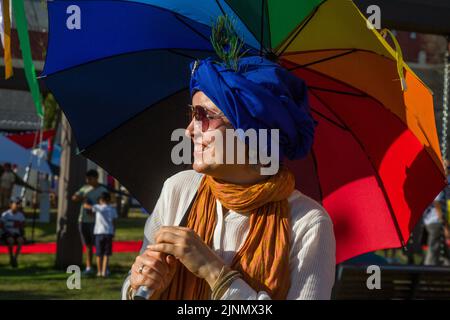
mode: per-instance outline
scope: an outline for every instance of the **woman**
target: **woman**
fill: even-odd
[[[125,282],[122,291],[123,299],[132,299],[140,286],[149,287],[151,299],[329,299],[335,276],[335,244],[332,222],[323,208],[313,200],[296,190],[293,174],[281,164],[277,173],[270,176],[262,175],[262,164],[223,163],[227,153],[225,129],[279,129],[279,156],[294,159],[304,157],[311,149],[315,124],[309,113],[306,88],[303,82],[278,65],[261,57],[248,57],[239,59],[235,68],[209,58],[195,64],[192,71],[191,88],[193,118],[185,132],[194,141],[194,170],[181,172],[166,180],[156,206],[145,227],[143,249],[132,266],[130,275]],[[274,138],[267,147],[258,137],[258,148],[274,150]],[[249,161],[250,148],[246,148],[246,156]],[[223,138],[220,144],[216,143],[217,136]]]

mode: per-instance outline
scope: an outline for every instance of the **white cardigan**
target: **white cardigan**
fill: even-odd
[[[298,191],[294,191],[288,199],[290,210],[292,232],[290,254],[290,265],[291,285],[287,296],[287,300],[306,299],[330,299],[335,277],[335,242],[332,221],[324,209],[317,202]],[[176,174],[165,181],[162,191],[154,210],[146,222],[144,233],[143,250],[150,244],[154,242],[154,233],[163,225],[179,225],[199,186],[203,175],[191,170]],[[234,255],[243,243],[247,235],[249,227],[249,219],[247,215],[238,213],[230,210],[224,216],[221,204],[217,200],[216,224],[213,240],[213,249],[226,263],[230,264]],[[265,291],[256,292],[243,279],[236,279],[223,295],[222,300],[266,300],[271,299]],[[122,290],[122,299],[126,299],[126,293],[129,286],[129,277],[125,280]]]

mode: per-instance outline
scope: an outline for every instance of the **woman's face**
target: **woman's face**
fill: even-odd
[[[225,133],[227,128],[231,129],[232,127],[229,121],[215,104],[202,92],[198,91],[194,95],[192,99],[192,106],[198,109],[200,106],[200,113],[206,111],[207,115],[207,119],[200,120],[193,117],[186,130],[186,135],[190,137],[194,144],[194,160],[193,169],[199,172],[212,175],[223,167],[225,162]],[[221,142],[216,140],[221,138]]]
[[[252,183],[260,178],[260,171],[261,167],[259,163],[250,163],[250,150],[246,143],[238,137],[231,123],[214,103],[203,92],[199,91],[194,94],[192,101],[192,105],[195,111],[194,116],[186,129],[185,134],[194,142],[194,158],[193,169],[198,172],[212,176],[226,181],[230,181],[238,183]]]

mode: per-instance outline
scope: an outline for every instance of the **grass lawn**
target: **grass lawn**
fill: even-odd
[[[0,255],[0,300],[11,299],[9,300],[28,299],[86,299],[90,300],[103,299],[120,299],[120,290],[123,282],[134,259],[137,254],[131,253],[115,253],[111,258],[110,268],[111,272],[111,277],[104,279],[93,276],[89,277],[81,277],[81,290],[68,290],[66,282],[70,274],[64,272],[53,268],[55,256],[48,254],[41,254],[23,255],[19,257],[19,268],[13,270],[9,265],[9,260],[7,254]]]
[[[122,284],[137,253],[114,253],[110,261],[111,276],[106,279],[93,277],[82,277],[80,290],[69,290],[66,285],[67,279],[70,275],[63,270],[54,270],[55,256],[50,254],[28,254],[19,256],[19,268],[14,269],[9,266],[9,258],[7,254],[0,254],[0,300],[7,299],[95,299],[120,299],[120,291]],[[115,241],[129,240],[142,240],[144,227],[147,216],[139,211],[135,210],[130,213],[129,218],[121,218],[117,220]],[[51,218],[51,222],[47,224],[43,223],[36,223],[34,237],[35,242],[56,242],[56,215],[53,211]],[[26,227],[26,237],[31,240],[32,230],[31,222]]]
[[[136,253],[113,253],[110,263],[111,276],[107,279],[92,277],[82,277],[80,290],[69,290],[66,283],[69,276],[64,270],[54,270],[55,255],[45,254],[28,254],[19,256],[19,268],[14,269],[9,266],[9,258],[7,254],[0,254],[0,300],[9,299],[86,299],[90,300],[101,299],[120,299],[120,289],[129,269],[135,258]],[[118,219],[115,240],[142,240],[144,226],[147,216],[134,209],[127,218]],[[54,211],[51,216],[51,222],[47,224],[36,223],[35,228],[34,240],[38,242],[52,242],[56,240],[56,219]],[[400,250],[396,250],[392,255],[400,263],[405,263],[406,261]],[[26,237],[31,240],[31,222],[26,228]],[[379,255],[383,256],[383,252],[379,251]]]

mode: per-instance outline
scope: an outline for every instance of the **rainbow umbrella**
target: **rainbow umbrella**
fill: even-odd
[[[403,246],[425,208],[446,184],[436,131],[431,92],[404,62],[397,42],[393,49],[380,33],[369,26],[364,17],[352,1],[332,0],[287,1],[263,0],[246,1],[236,0],[143,0],[125,1],[103,0],[49,1],[49,43],[43,79],[58,101],[69,121],[76,137],[81,153],[100,165],[127,187],[148,211],[152,210],[164,179],[185,167],[174,165],[171,160],[171,149],[178,141],[171,141],[172,130],[185,127],[188,121],[184,107],[188,102],[189,62],[215,54],[209,40],[211,25],[221,15],[228,15],[235,21],[236,29],[246,44],[249,54],[260,54],[276,59],[293,73],[307,81],[313,116],[318,121],[317,134],[313,149],[306,159],[287,162],[296,174],[298,188],[324,205],[334,221],[338,263],[359,254],[379,249]]]

